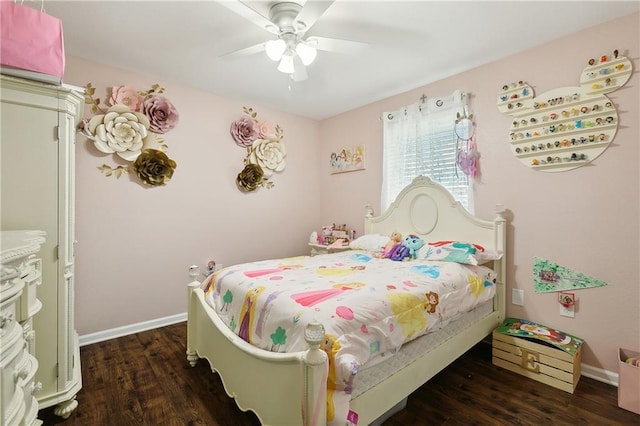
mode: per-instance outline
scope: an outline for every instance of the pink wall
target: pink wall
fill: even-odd
[[[476,187],[476,214],[487,219],[492,219],[495,204],[504,204],[510,215],[507,284],[507,315],[537,321],[586,339],[583,356],[584,363],[596,368],[617,371],[617,346],[640,350],[639,197],[639,102],[638,59],[640,55],[638,30],[640,15],[634,14],[527,51],[340,115],[324,121],[321,128],[321,157],[328,160],[330,153],[342,147],[365,143],[367,153],[367,170],[330,176],[328,161],[323,161],[320,179],[322,219],[359,225],[356,229],[361,232],[363,207],[369,201],[379,214],[382,147],[382,129],[381,114],[418,101],[422,93],[431,98],[449,95],[455,88],[472,94],[471,105],[477,124],[476,140],[481,154],[482,177]],[[512,118],[502,114],[496,109],[497,93],[504,84],[522,80],[529,83],[537,95],[556,88],[578,86],[580,74],[590,58],[610,53],[615,49],[631,59],[635,72],[624,87],[608,95],[617,107],[620,124],[615,140],[605,152],[591,164],[572,171],[557,173],[544,173],[526,167],[513,157],[509,148],[508,135]],[[538,294],[533,291],[532,265],[534,256],[542,257],[608,283],[605,287],[577,290],[578,306],[575,319],[560,317],[556,293]],[[510,304],[511,288],[524,289],[525,307]]]
[[[243,100],[225,98],[74,57],[67,58],[66,83],[81,86],[90,81],[103,99],[109,86],[129,84],[142,89],[159,82],[182,115],[179,126],[166,135],[170,155],[178,164],[174,178],[166,187],[147,189],[125,178],[107,178],[96,169],[104,163],[113,164],[110,157],[103,157],[79,136],[77,154],[77,252],[76,323],[80,335],[186,312],[187,266],[196,263],[203,266],[210,257],[223,264],[307,253],[308,233],[324,223],[345,223],[362,233],[363,204],[370,202],[379,214],[381,170],[382,113],[417,101],[422,93],[430,97],[446,96],[456,88],[472,94],[472,108],[477,120],[477,140],[481,154],[482,178],[476,189],[476,213],[483,218],[492,218],[495,203],[503,204],[509,209],[508,298],[513,287],[525,290],[525,307],[507,304],[508,315],[531,319],[586,338],[584,361],[593,367],[616,371],[616,346],[640,349],[639,224],[638,76],[636,71],[625,87],[608,95],[618,108],[621,126],[611,147],[589,166],[557,174],[537,172],[521,165],[509,152],[507,141],[511,118],[498,112],[495,104],[498,91],[504,83],[525,79],[539,95],[554,88],[578,85],[579,75],[589,58],[618,49],[638,66],[638,15],[636,14],[340,115],[319,123]],[[231,122],[240,117],[243,105],[255,107],[260,117],[283,126],[288,153],[286,171],[275,178],[275,188],[242,195],[233,182],[242,165],[243,151],[232,142],[228,130]],[[554,294],[534,294],[532,286],[532,257],[543,257],[609,283],[606,287],[577,291],[578,307],[575,320],[559,316]],[[330,176],[329,155],[333,150],[365,143],[367,170]]]
[[[275,257],[306,254],[309,232],[320,222],[319,179],[318,148],[319,122],[284,113],[244,100],[223,98],[167,82],[74,57],[68,57],[65,83],[82,86],[90,81],[96,89],[96,96],[104,99],[111,86],[126,84],[145,90],[155,83],[161,84],[180,113],[180,124],[166,135],[169,156],[178,163],[174,176],[166,187],[145,188],[125,175],[118,180],[103,175],[96,168],[103,164],[115,165],[112,157],[99,153],[87,139],[78,134],[76,190],[77,201],[76,324],[80,335],[186,312],[186,288],[189,266],[194,263],[203,266],[212,258],[223,265]],[[235,186],[235,177],[242,168],[245,151],[234,144],[229,132],[231,122],[241,117],[243,105],[253,107],[261,118],[281,126],[285,133],[283,141],[288,149],[286,170],[274,178],[275,187],[248,194],[241,193]],[[85,116],[92,116],[87,106]]]

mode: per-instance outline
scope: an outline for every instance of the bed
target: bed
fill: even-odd
[[[421,175],[403,190],[385,213],[376,217],[364,217],[365,236],[382,236],[397,232],[414,235],[426,242],[471,243],[479,252],[492,254],[475,262],[449,262],[437,255],[426,262],[424,250],[416,252],[416,260],[401,262],[377,258],[364,249],[310,257],[276,259],[224,268],[201,282],[197,267],[190,268],[192,280],[188,286],[187,360],[194,366],[200,358],[206,359],[220,376],[226,391],[243,411],[252,410],[263,424],[276,426],[338,424],[365,424],[379,423],[403,406],[411,393],[485,337],[503,321],[505,314],[505,281],[506,223],[503,206],[496,206],[496,216],[492,221],[472,217],[444,188]],[[256,327],[263,320],[257,314],[245,322],[247,305],[258,309],[263,286],[251,287],[262,276],[270,277],[271,281],[286,282],[294,269],[314,268],[325,276],[330,267],[340,265],[333,272],[349,270],[348,284],[372,279],[364,274],[382,275],[382,264],[393,265],[396,274],[414,274],[405,280],[386,279],[388,283],[403,282],[397,286],[387,284],[383,289],[368,281],[354,290],[333,273],[328,279],[335,284],[331,293],[307,291],[280,298],[300,307],[291,316],[303,335],[287,335],[287,344],[294,350],[285,352],[285,338],[277,342],[283,347],[267,346],[257,347],[247,342],[259,343]],[[418,287],[424,296],[425,320],[400,321],[400,315],[380,323],[407,341],[399,344],[395,337],[377,338],[373,346],[370,339],[364,344],[377,348],[356,361],[348,351],[357,345],[343,344],[345,353],[333,351],[326,343],[331,330],[343,330],[359,311],[344,308],[357,299],[344,299],[358,293],[381,293],[386,298],[375,311],[381,316],[384,309],[392,310],[399,291],[411,291],[410,287]],[[464,296],[451,296],[457,305],[445,305],[446,295],[440,294],[440,305],[429,305],[429,298],[416,272],[433,276],[434,267],[443,273],[453,263],[463,268],[463,274],[476,273],[482,278],[470,278]],[[224,297],[229,282],[235,275],[252,288],[245,299],[245,311],[233,311],[231,299]],[[320,312],[321,303],[337,303],[341,301],[335,316],[339,325],[335,325]],[[443,314],[475,297],[479,302],[449,316]],[[337,359],[357,365],[347,386],[345,369]],[[363,325],[361,329],[369,339],[370,329]],[[301,283],[312,285],[311,280],[302,278]],[[236,309],[243,309],[239,300]],[[284,291],[281,286],[274,294]]]

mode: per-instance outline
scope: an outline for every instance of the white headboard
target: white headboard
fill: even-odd
[[[505,225],[504,210],[501,206],[494,221],[480,219],[469,214],[460,203],[455,201],[450,193],[439,184],[432,181],[427,177],[417,176],[413,182],[402,190],[387,210],[381,216],[365,218],[365,233],[377,233],[389,236],[394,231],[398,231],[404,235],[415,234],[421,237],[425,242],[445,240],[455,240],[479,244],[488,249],[492,249],[504,253],[505,249]]]
[[[365,217],[365,233],[374,233],[388,235],[395,231],[399,232],[404,236],[415,233],[427,243],[432,241],[453,240],[481,245],[488,250],[494,250],[503,254],[502,258],[493,262],[492,268],[497,274],[498,294],[494,302],[494,310],[498,311],[501,320],[505,318],[506,276],[506,223],[503,206],[497,206],[495,220],[483,220],[469,214],[460,203],[456,202],[447,189],[423,176],[417,176],[413,182],[402,190],[387,210],[382,215],[375,217]]]

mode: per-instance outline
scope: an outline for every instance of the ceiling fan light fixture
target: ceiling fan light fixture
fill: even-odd
[[[316,48],[306,43],[301,41],[296,46],[296,52],[299,57],[304,65],[307,66],[311,64],[315,59],[317,55],[317,52]]]
[[[265,50],[267,55],[270,59],[274,61],[278,61],[282,58],[285,51],[287,47],[285,41],[281,39],[273,40],[268,41],[265,45]]]
[[[286,54],[282,56],[280,63],[277,69],[281,72],[288,74],[293,74],[295,71],[294,66],[293,55],[291,54]]]

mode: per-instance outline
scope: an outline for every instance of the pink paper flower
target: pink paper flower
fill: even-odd
[[[179,114],[174,106],[166,97],[158,95],[154,95],[144,100],[143,107],[143,111],[149,120],[150,124],[149,130],[153,132],[163,134],[173,129],[178,122],[179,118]]]
[[[112,95],[109,101],[111,105],[115,105],[119,104],[126,105],[132,111],[139,111],[140,107],[143,102],[143,98],[139,95],[135,89],[129,86],[114,86],[112,89]]]
[[[275,130],[274,131],[274,127],[271,123],[264,121],[259,121],[258,123],[258,127],[259,137],[261,138],[265,138],[274,134]]]
[[[252,146],[254,141],[258,138],[259,132],[255,125],[254,121],[248,116],[243,116],[242,118],[236,121],[231,124],[230,132],[236,144],[241,147],[248,148]]]

